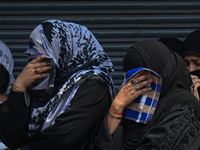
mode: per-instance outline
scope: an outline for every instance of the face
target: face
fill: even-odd
[[[187,68],[189,71],[189,72],[193,71],[200,70],[200,57],[192,54],[187,54],[186,56],[185,54],[184,60],[186,64]]]

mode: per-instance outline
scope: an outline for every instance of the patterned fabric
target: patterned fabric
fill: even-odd
[[[13,82],[14,84],[15,79],[13,75],[13,71],[14,65],[13,58],[10,50],[6,44],[0,40],[0,63],[3,64],[8,71],[10,76],[10,80],[7,90],[5,94],[8,94],[10,91],[10,87],[11,89]]]
[[[66,22],[58,20],[49,20],[45,21],[34,29],[30,36],[28,49],[27,49],[26,53],[30,54],[34,57],[37,57],[43,54],[48,58],[52,58],[54,61],[54,63],[59,70],[61,76],[66,73],[70,74],[71,73],[70,77],[66,79],[63,85],[55,96],[51,98],[45,106],[41,106],[33,109],[29,126],[29,131],[37,132],[43,130],[50,125],[54,123],[56,117],[65,112],[70,104],[80,85],[87,76],[94,76],[99,77],[105,81],[108,85],[109,92],[112,98],[114,97],[114,87],[112,79],[112,75],[114,70],[113,65],[101,46],[92,33],[84,26],[73,23]],[[47,82],[51,82],[49,77],[37,86],[46,85],[42,87],[55,86],[52,84],[47,84]]]
[[[122,86],[130,80],[130,78],[131,78],[138,73],[143,70],[145,70],[145,72],[150,72],[154,81],[146,86],[147,87],[151,87],[152,89],[151,91],[144,94],[140,96],[129,105],[125,108],[123,114],[124,118],[138,122],[142,123],[147,124],[149,120],[151,120],[155,111],[159,99],[162,83],[162,79],[160,75],[155,72],[151,70],[146,68],[140,67],[141,68],[137,68],[127,71],[126,75],[125,73],[125,78],[123,84],[122,82]]]

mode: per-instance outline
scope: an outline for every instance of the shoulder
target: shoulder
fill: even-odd
[[[75,96],[74,95],[73,103],[79,101],[81,101],[85,103],[93,103],[97,102],[95,103],[102,101],[106,101],[106,103],[111,101],[111,99],[110,95],[108,91],[108,88],[105,83],[103,83],[97,80],[90,79],[86,81],[82,84],[80,86]]]
[[[86,80],[83,84],[81,84],[79,89],[86,89],[84,88],[90,89],[94,89],[92,90],[96,89],[100,89],[98,90],[103,89],[107,89],[107,86],[105,82],[101,82],[101,80],[95,79],[90,79]]]

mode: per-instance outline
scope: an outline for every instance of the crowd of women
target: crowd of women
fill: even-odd
[[[178,150],[200,150],[200,114],[199,93],[198,89],[200,85],[200,48],[198,40],[200,37],[200,30],[193,31],[184,41],[173,38],[162,38],[158,40],[142,40],[132,45],[127,51],[123,59],[124,81],[116,93],[112,77],[114,67],[109,57],[92,33],[84,26],[59,20],[46,20],[37,26],[30,35],[26,52],[29,62],[15,80],[12,74],[13,66],[13,59],[10,51],[4,43],[0,43],[5,47],[0,49],[0,56],[2,67],[0,65],[0,138],[2,142],[2,149],[17,150],[126,150],[167,150],[171,149]]]

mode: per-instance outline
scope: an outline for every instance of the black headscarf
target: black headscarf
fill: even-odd
[[[182,41],[180,39],[172,37],[167,37],[163,38],[160,38],[158,41],[162,42],[168,49],[173,51],[179,54],[180,55],[182,55]]]
[[[200,41],[199,43],[200,39],[200,30],[196,30],[194,31],[188,35],[184,41],[183,40],[182,48],[183,54],[182,52],[182,57],[183,57],[187,54],[193,54],[200,57]]]
[[[161,75],[162,79],[162,87],[159,100],[156,109],[155,113],[151,121],[145,126],[141,132],[139,137],[132,137],[132,139],[127,139],[126,147],[133,148],[137,146],[136,144],[141,144],[140,141],[144,135],[147,130],[151,127],[157,125],[164,114],[169,111],[172,106],[177,103],[184,103],[189,105],[194,108],[200,115],[200,108],[196,99],[190,91],[191,79],[190,75],[188,71],[182,58],[178,54],[168,50],[166,46],[160,42],[155,40],[145,40],[137,43],[129,48],[129,49],[125,55],[123,62],[124,71],[126,72],[131,69],[139,67],[145,67],[150,69],[156,72]],[[133,140],[135,142],[129,142]]]

